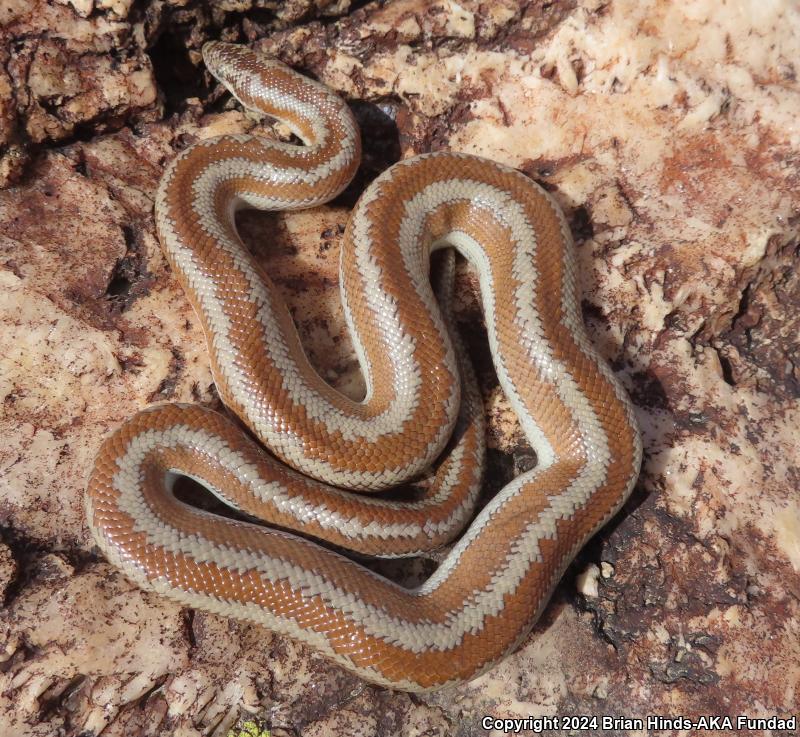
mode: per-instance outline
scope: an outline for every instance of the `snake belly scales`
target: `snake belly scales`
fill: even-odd
[[[168,404],[142,411],[103,441],[85,495],[88,523],[102,552],[140,585],[194,607],[256,623],[302,642],[370,682],[408,691],[429,691],[473,678],[514,650],[531,630],[565,569],[582,546],[624,503],[638,475],[642,448],[631,404],[619,383],[587,338],[580,314],[575,255],[566,221],[551,197],[524,175],[497,162],[441,151],[400,161],[376,179],[361,196],[347,226],[339,262],[343,309],[366,384],[366,398],[355,402],[329,387],[308,363],[288,309],[236,233],[234,214],[244,208],[280,211],[312,207],[330,200],[348,184],[360,161],[359,130],[347,105],[326,87],[238,45],[211,42],[203,48],[204,63],[241,103],[283,121],[305,145],[230,134],[198,142],[175,158],[163,175],[156,199],[156,226],[165,254],[204,327],[215,384],[224,403],[270,451],[269,455],[230,418],[198,406]],[[482,405],[449,324],[446,275],[441,282],[442,310],[431,287],[430,253],[443,248],[459,250],[476,267],[491,352],[500,383],[539,462],[505,486],[469,523],[480,488],[484,449]],[[468,524],[431,577],[415,589],[404,588],[312,539],[309,535],[366,555],[402,557],[447,544]],[[231,507],[268,523],[262,526],[212,514],[180,502],[171,491],[180,475],[195,479]],[[411,481],[432,467],[428,491],[406,504],[362,493]]]

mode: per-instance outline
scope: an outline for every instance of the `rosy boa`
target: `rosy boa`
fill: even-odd
[[[206,65],[243,105],[283,120],[305,145],[291,145],[249,136],[228,135],[198,142],[176,158],[165,171],[156,199],[157,228],[166,256],[204,326],[215,383],[224,402],[280,461],[267,454],[229,418],[196,406],[168,405],[141,412],[104,441],[87,490],[87,518],[102,551],[140,585],[196,607],[254,622],[301,641],[367,680],[397,689],[425,691],[473,678],[515,649],[532,627],[576,552],[624,503],[637,477],[642,449],[630,401],[588,339],[581,320],[573,245],[563,215],[550,197],[521,173],[489,160],[442,151],[395,164],[368,187],[351,216],[340,255],[343,308],[367,386],[364,401],[352,401],[328,386],[308,363],[289,312],[238,237],[233,218],[238,209],[291,210],[322,204],[340,192],[355,173],[360,157],[359,131],[346,104],[327,88],[240,46],[209,42],[203,50]],[[468,519],[478,495],[483,454],[482,408],[470,381],[462,401],[457,353],[430,285],[430,253],[451,245],[477,268],[491,352],[499,380],[538,459],[538,466],[511,481],[478,514],[427,582],[409,590],[306,538],[308,534],[369,555],[404,556],[446,543]],[[170,493],[177,474],[194,478],[231,506],[283,529],[274,529],[209,514],[180,502]],[[448,447],[425,495],[408,505],[332,488],[380,489],[418,477]]]

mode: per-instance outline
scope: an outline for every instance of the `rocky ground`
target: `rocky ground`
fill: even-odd
[[[800,712],[800,355],[798,347],[800,192],[799,10],[791,0],[672,3],[656,0],[361,2],[318,0],[0,0],[0,286],[0,591],[0,733],[26,735],[224,735],[246,722],[277,735],[485,735],[480,719],[560,715],[785,715]],[[102,436],[146,404],[164,400],[217,403],[198,322],[165,265],[153,229],[152,196],[166,160],[196,139],[229,131],[286,132],[239,109],[203,70],[199,50],[210,37],[247,42],[328,83],[350,101],[364,132],[365,161],[353,186],[329,208],[279,217],[254,214],[242,219],[242,233],[278,280],[295,314],[313,362],[335,383],[357,392],[352,351],[338,303],[336,253],[349,209],[367,182],[397,158],[443,148],[484,155],[521,169],[553,193],[569,217],[582,262],[584,315],[593,338],[634,398],[645,441],[645,466],[631,501],[571,566],[539,625],[516,655],[470,685],[417,698],[367,686],[288,640],[140,592],[96,553],[85,526],[81,496]],[[460,275],[460,318],[476,359],[490,420],[492,489],[532,461],[488,366],[471,273]]]

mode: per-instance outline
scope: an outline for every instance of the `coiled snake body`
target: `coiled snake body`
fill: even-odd
[[[346,105],[332,91],[242,47],[212,42],[203,49],[207,66],[243,104],[284,120],[306,145],[297,146],[246,136],[227,136],[199,142],[176,158],[165,172],[155,201],[158,233],[171,265],[203,323],[217,390],[225,403],[280,460],[266,454],[227,417],[195,406],[168,405],[141,412],[104,441],[87,490],[87,519],[101,550],[136,582],[186,604],[254,622],[306,643],[369,681],[411,691],[425,691],[475,677],[514,649],[529,632],[573,555],[623,504],[638,474],[641,446],[629,399],[585,335],[579,309],[572,242],[563,216],[548,195],[520,173],[490,161],[453,153],[434,153],[399,162],[374,181],[358,202],[345,234],[340,264],[343,307],[368,388],[364,401],[352,402],[328,386],[309,365],[286,307],[235,233],[234,213],[242,207],[276,210],[300,209],[328,201],[344,188],[359,163],[358,129]],[[513,480],[478,514],[429,580],[414,590],[405,589],[334,552],[285,530],[296,530],[371,555],[406,556],[451,540],[470,516],[479,488],[483,449],[482,411],[467,369],[461,390],[458,353],[429,284],[429,254],[452,245],[476,265],[491,351],[499,379],[539,460],[537,467]],[[180,473],[198,480],[229,505],[280,527],[275,529],[215,516],[181,503],[169,492]],[[408,506],[343,490],[378,490],[413,478],[431,466],[447,445],[428,492]]]

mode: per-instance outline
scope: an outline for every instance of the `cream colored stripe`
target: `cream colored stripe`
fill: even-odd
[[[258,467],[249,462],[242,454],[228,446],[220,436],[181,423],[162,430],[151,429],[132,438],[124,453],[117,461],[119,470],[115,476],[115,489],[133,498],[141,494],[141,467],[149,453],[160,448],[193,450],[214,458],[222,470],[243,486],[259,501],[273,505],[277,511],[294,517],[300,525],[313,521],[324,529],[334,530],[353,540],[371,538],[383,540],[414,538],[424,534],[430,536],[443,534],[453,529],[474,504],[474,493],[470,494],[444,519],[437,521],[430,520],[421,525],[413,522],[382,524],[374,520],[364,523],[356,516],[346,517],[336,507],[336,499],[354,502],[365,509],[405,512],[439,508],[451,495],[464,466],[464,446],[457,446],[448,458],[448,469],[436,494],[416,502],[397,502],[364,496],[321,484],[283,467],[277,470],[289,480],[299,481],[327,495],[330,502],[310,502],[300,494],[291,492],[278,480],[264,480]],[[165,472],[190,477],[232,508],[242,510],[235,500],[201,476],[190,473],[182,468],[170,468]],[[143,497],[140,502],[132,503],[128,510],[133,518],[144,503]],[[169,478],[165,486],[170,490],[174,478]]]
[[[444,651],[456,648],[467,633],[477,633],[483,628],[487,617],[499,615],[505,605],[505,597],[513,595],[519,583],[533,564],[542,562],[538,541],[543,538],[553,539],[556,534],[556,523],[561,515],[551,509],[547,510],[528,526],[522,535],[509,543],[509,553],[485,589],[475,591],[461,607],[450,612],[444,623],[411,622],[365,602],[357,592],[343,590],[319,574],[282,559],[269,557],[226,545],[215,544],[198,534],[187,536],[168,526],[151,510],[131,480],[130,469],[122,466],[114,481],[114,488],[120,494],[118,505],[121,511],[133,519],[135,531],[145,535],[150,545],[161,547],[168,553],[187,555],[199,563],[209,562],[235,573],[254,569],[271,580],[284,580],[294,590],[303,591],[305,596],[319,596],[324,602],[358,624],[367,634],[419,654],[433,650]],[[536,472],[532,472],[517,479],[502,491],[500,501],[505,501],[518,493],[518,489]],[[360,569],[359,578],[372,577],[381,587],[392,585],[366,569]],[[311,543],[299,538],[294,538],[295,543],[313,548],[318,556],[330,555]],[[489,519],[499,505],[493,504],[481,513],[480,518]],[[433,590],[427,584],[416,593],[422,598]],[[264,535],[286,536],[274,530],[263,530]],[[224,606],[217,611],[230,613]],[[568,494],[577,497],[573,488]],[[273,616],[276,620],[291,619]]]

